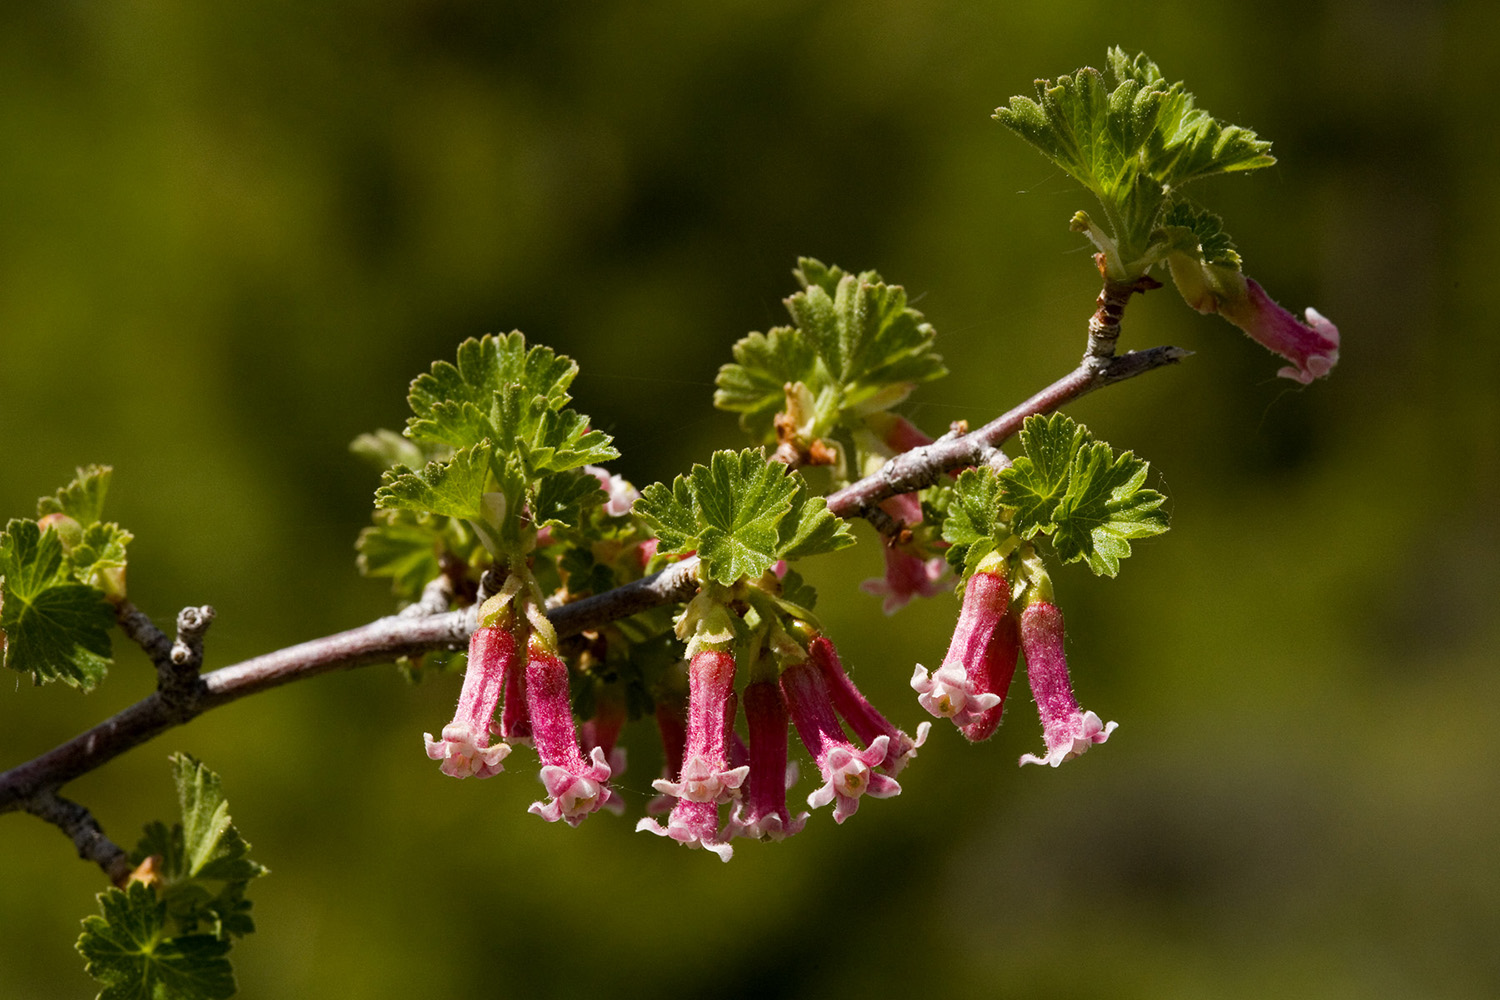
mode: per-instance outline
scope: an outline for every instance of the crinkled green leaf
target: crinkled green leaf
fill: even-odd
[[[102,915],[85,917],[77,948],[86,961],[86,971],[103,986],[99,1000],[223,1000],[234,995],[236,988],[232,969],[226,956],[231,944],[210,934],[168,936],[167,907],[148,886],[136,881],[123,890],[111,888],[98,896]]]
[[[785,384],[793,382],[816,382],[817,354],[808,338],[796,328],[776,327],[766,333],[752,332],[733,346],[734,363],[722,366],[717,377],[714,405],[721,409],[740,413],[741,426],[759,440],[773,439],[773,417],[785,404]]]
[[[527,349],[524,336],[518,330],[506,335],[491,335],[466,340],[458,347],[456,364],[440,361],[411,383],[408,400],[414,415],[408,420],[407,435],[415,440],[437,442],[457,448],[468,447],[487,437],[498,444],[524,433],[499,419],[497,394],[507,387],[518,387],[524,399],[542,398],[541,410],[555,410],[568,403],[567,389],[578,372],[575,362],[540,345]]]
[[[91,465],[78,468],[74,479],[52,496],[41,498],[38,502],[38,518],[54,513],[64,514],[78,522],[85,529],[102,518],[102,509],[112,474],[112,466]]]
[[[1011,529],[1021,537],[1029,540],[1039,532],[1050,533],[1053,513],[1066,491],[1070,467],[1074,455],[1088,437],[1087,430],[1063,414],[1057,413],[1049,417],[1033,416],[1026,419],[1019,437],[1024,453],[1014,459],[1013,465],[999,474],[1002,487],[1000,502],[1012,510]]]
[[[796,326],[776,328],[765,334],[752,333],[734,346],[735,363],[720,369],[714,405],[741,413],[741,426],[765,442],[774,438],[774,415],[785,407],[785,384],[801,382],[819,403],[813,434],[819,437],[829,434],[838,421],[889,408],[902,400],[918,384],[947,374],[940,357],[932,348],[936,332],[908,302],[903,288],[886,284],[875,270],[855,275],[804,257],[794,273],[804,289],[785,300]]]
[[[550,525],[566,527],[579,527],[586,510],[602,504],[607,498],[596,477],[590,473],[579,469],[551,474],[540,480],[533,505],[533,522],[538,527]]]
[[[701,525],[696,510],[691,486],[687,477],[678,475],[670,488],[662,483],[651,484],[645,488],[633,506],[634,512],[643,519],[658,539],[658,555],[687,554],[695,549]]]
[[[817,592],[795,569],[789,569],[781,582],[780,602],[785,606],[789,605],[794,608],[810,612],[815,608],[817,600]]]
[[[81,541],[75,545],[69,555],[75,578],[80,582],[106,592],[123,593],[124,572],[127,565],[126,547],[133,538],[132,534],[113,522],[95,522],[85,529]]]
[[[993,116],[1039,150],[1046,157],[1096,195],[1104,207],[1115,238],[1133,252],[1142,251],[1170,193],[1195,180],[1220,173],[1254,169],[1274,164],[1269,142],[1258,139],[1252,130],[1220,122],[1199,108],[1183,83],[1167,83],[1154,63],[1141,54],[1131,58],[1115,47],[1108,52],[1107,75],[1087,66],[1069,76],[1037,81],[1035,98],[1015,96]]]
[[[776,552],[777,558],[792,560],[839,550],[854,545],[855,541],[847,522],[827,510],[825,498],[811,496],[805,481],[795,476],[796,489],[790,509],[780,522]]]
[[[402,511],[402,520],[386,520],[363,529],[356,543],[358,568],[364,576],[391,578],[393,593],[402,600],[413,601],[419,597],[426,584],[441,573],[440,554],[442,550],[441,531],[437,526],[420,522],[408,512]]]
[[[233,826],[219,776],[186,753],[172,756],[172,761],[182,821],[169,827],[159,822],[148,824],[131,860],[138,864],[151,856],[156,856],[161,898],[176,934],[191,934],[207,929],[216,937],[242,936],[255,930],[250,914],[251,904],[244,896],[248,883],[266,873],[266,868],[249,858],[249,846]]]
[[[385,473],[382,486],[377,489],[375,497],[376,506],[434,513],[461,519],[481,518],[486,510],[484,496],[491,486],[491,458],[494,451],[487,440],[473,446],[459,450],[450,459],[430,462],[422,469],[415,472],[399,466]]]
[[[605,463],[619,457],[619,452],[612,446],[610,437],[601,431],[588,429],[588,418],[571,410],[543,412],[529,440],[521,442],[522,455],[532,477],[578,469],[585,465]]]
[[[1142,488],[1150,466],[1127,450],[1116,457],[1107,443],[1094,441],[1081,447],[1073,459],[1067,494],[1056,507],[1053,541],[1059,555],[1066,563],[1085,559],[1095,575],[1116,576],[1120,560],[1131,555],[1129,540],[1160,534],[1168,529],[1168,515],[1161,508],[1166,498],[1156,491]]]
[[[1241,259],[1229,234],[1223,230],[1222,220],[1211,212],[1197,209],[1181,201],[1171,205],[1164,214],[1161,223],[1162,231],[1172,249],[1193,255],[1204,264],[1240,269]]]
[[[777,561],[840,549],[854,542],[845,524],[827,510],[824,498],[811,496],[804,481],[779,462],[768,462],[758,450],[715,452],[707,466],[696,464],[687,476],[678,476],[669,490],[664,484],[648,485],[634,509],[660,539],[660,554],[683,554],[697,550],[704,574],[722,584],[759,577]]]
[[[104,678],[110,663],[111,645],[109,630],[115,621],[115,611],[101,590],[75,581],[60,538],[54,530],[41,531],[33,520],[11,520],[0,537],[0,631],[5,634],[4,663],[10,669],[31,674],[37,683],[59,680],[87,691]]]
[[[1003,488],[999,475],[988,467],[980,467],[962,472],[950,491],[942,527],[942,537],[951,544],[944,554],[950,565],[965,576],[971,574],[981,561],[997,548],[998,541],[1012,533],[1003,508]]]
[[[757,578],[778,559],[779,523],[789,511],[798,486],[781,463],[768,462],[757,450],[747,450],[736,453],[725,451],[715,452],[707,466],[695,465],[689,476],[695,512],[701,525],[697,548],[704,574],[719,583],[730,584],[742,578]]]

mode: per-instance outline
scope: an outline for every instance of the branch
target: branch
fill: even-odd
[[[446,607],[453,585],[445,577],[431,583],[418,604],[364,626],[269,653],[199,677],[203,634],[214,616],[212,607],[187,608],[178,617],[178,639],[174,644],[130,602],[122,602],[118,617],[123,631],[149,655],[158,668],[158,691],[47,753],[0,774],[0,814],[22,808],[58,825],[76,841],[81,855],[97,862],[114,879],[125,854],[104,836],[86,808],[55,796],[56,789],[170,728],[187,723],[200,714],[252,694],[328,672],[415,656],[440,648],[463,649],[475,625],[476,604],[458,611],[435,613]],[[1112,356],[1112,344],[1097,343],[1091,321],[1090,349],[1078,367],[987,425],[966,434],[950,435],[892,458],[878,471],[828,496],[828,509],[838,516],[876,518],[881,500],[934,485],[943,474],[984,463],[1004,465],[1008,460],[998,448],[1031,415],[1048,413],[1090,392],[1179,361],[1191,353],[1172,346]],[[691,556],[652,576],[547,611],[560,637],[576,634],[647,609],[688,599],[697,590],[697,558]],[[1098,305],[1118,327],[1119,309],[1129,292],[1111,296],[1107,285]]]

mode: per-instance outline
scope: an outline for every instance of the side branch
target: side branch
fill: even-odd
[[[984,463],[1003,441],[1018,431],[1028,416],[1048,413],[1090,392],[1180,361],[1192,353],[1176,347],[1164,346],[1117,356],[1101,366],[1089,356],[1074,370],[988,424],[965,435],[939,441],[897,455],[876,472],[828,496],[828,509],[844,518],[863,516],[885,498],[933,486],[943,474]]]

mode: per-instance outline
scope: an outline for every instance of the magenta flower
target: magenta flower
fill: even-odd
[[[735,661],[729,653],[705,649],[693,656],[689,668],[689,712],[685,752],[679,781],[660,779],[653,782],[656,791],[690,801],[722,803],[730,800],[748,775],[749,766],[729,767],[729,746],[736,703],[733,689]]]
[[[783,670],[780,683],[787,705],[800,737],[817,764],[825,784],[808,796],[809,807],[818,808],[834,802],[834,820],[840,824],[856,812],[862,795],[884,798],[900,794],[900,786],[894,779],[874,770],[884,764],[888,755],[889,736],[877,736],[866,749],[860,750],[847,739],[839,723],[827,688],[818,670],[809,663],[794,663]]]
[[[689,846],[711,849],[727,862],[733,853],[718,829],[718,804],[732,800],[750,772],[749,766],[729,767],[729,757],[732,723],[736,709],[734,686],[735,661],[730,653],[704,649],[693,656],[689,666],[689,704],[685,750],[678,781],[659,779],[652,784],[659,792],[677,798],[665,827],[646,817],[638,823],[637,830],[669,837]]]
[[[1007,612],[1010,588],[1004,575],[979,570],[967,582],[958,621],[942,666],[930,674],[918,663],[910,683],[918,693],[918,702],[935,717],[949,718],[973,740],[987,738],[998,724],[1003,703],[1014,669],[1014,654],[1006,662]]]
[[[1257,282],[1242,275],[1237,268],[1210,264],[1188,254],[1170,253],[1167,259],[1174,282],[1188,304],[1202,313],[1216,312],[1237,326],[1262,345],[1293,363],[1279,370],[1277,374],[1306,384],[1329,373],[1338,361],[1340,337],[1337,327],[1313,308],[1305,309],[1305,323],[1273,300]]]
[[[500,773],[503,769],[502,762],[512,748],[502,741],[491,745],[494,716],[500,704],[505,678],[519,660],[516,654],[516,639],[512,633],[500,627],[480,627],[471,634],[467,668],[456,713],[452,722],[445,726],[439,740],[434,740],[429,732],[424,734],[427,755],[432,759],[442,761],[440,769],[445,774],[460,778],[471,776],[483,778]]]
[[[725,832],[730,837],[742,836],[766,840],[780,840],[800,832],[806,822],[808,813],[791,816],[786,803],[786,792],[795,781],[795,767],[788,764],[788,711],[779,686],[775,681],[761,680],[747,685],[744,696],[745,712],[750,737],[749,754],[748,800],[735,809]]]
[[[933,597],[945,592],[949,587],[946,560],[941,557],[925,558],[910,546],[888,542],[884,548],[885,577],[865,580],[860,585],[861,591],[884,598],[882,609],[884,614],[892,615],[914,597]],[[922,509],[917,493],[907,493],[888,498],[879,505],[886,513],[909,528],[922,522]]]
[[[1043,756],[1028,754],[1021,757],[1019,763],[1047,764],[1054,767],[1087,751],[1092,745],[1105,742],[1118,725],[1114,721],[1104,725],[1094,711],[1081,712],[1071,687],[1064,651],[1064,623],[1061,611],[1051,603],[1037,602],[1027,607],[1021,616],[1020,639],[1025,656],[1028,677],[1041,720],[1047,753]]]
[[[570,705],[567,666],[556,655],[536,647],[533,643],[526,671],[526,686],[534,740],[542,764],[540,779],[550,798],[547,802],[534,802],[528,810],[551,823],[561,819],[575,827],[590,813],[600,808],[608,797],[607,782],[612,773],[602,748],[595,746],[586,762],[580,747]]]
[[[863,695],[848,676],[832,643],[825,636],[818,636],[809,645],[810,661],[817,667],[836,711],[867,746],[872,746],[875,739],[884,736],[888,738],[887,756],[880,766],[890,775],[896,776],[916,754],[916,749],[924,744],[932,724],[925,721],[919,724],[915,740],[887,720]]]

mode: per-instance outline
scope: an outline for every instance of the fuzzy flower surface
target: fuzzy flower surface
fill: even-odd
[[[810,660],[818,669],[837,713],[868,747],[880,736],[887,736],[887,757],[879,766],[894,777],[917,755],[916,750],[924,744],[931,728],[931,723],[925,721],[919,724],[914,738],[895,726],[869,702],[847,674],[832,642],[824,636],[818,636],[809,645]]]
[[[492,728],[505,686],[505,678],[518,661],[516,636],[501,627],[480,627],[471,634],[467,668],[454,720],[443,728],[440,739],[434,740],[430,733],[424,733],[426,752],[430,759],[441,761],[440,771],[454,777],[490,777],[503,771],[503,761],[512,748],[503,742],[493,742]]]
[[[1329,374],[1339,359],[1340,337],[1338,327],[1311,306],[1304,311],[1305,322],[1273,300],[1259,283],[1242,275],[1236,268],[1207,263],[1186,254],[1172,253],[1166,258],[1174,283],[1188,304],[1202,313],[1217,313],[1238,327],[1263,346],[1293,363],[1278,370],[1278,375],[1308,385],[1315,379]]]
[[[900,794],[900,785],[892,778],[875,770],[884,764],[888,755],[889,737],[883,735],[875,738],[863,751],[849,741],[840,726],[826,686],[816,668],[807,663],[794,663],[783,671],[780,682],[791,717],[804,744],[815,760],[824,783],[808,797],[808,806],[815,809],[833,803],[834,820],[840,824],[856,813],[861,797],[887,798]]]
[[[788,764],[788,737],[789,715],[780,687],[774,680],[759,680],[747,685],[744,696],[745,712],[749,733],[749,774],[746,800],[737,807],[727,828],[728,835],[767,840],[780,840],[800,832],[809,816],[806,812],[792,815],[787,806],[786,791],[795,783],[796,769]]]
[[[1011,675],[988,665],[998,630],[1003,630],[1008,606],[1009,592],[1005,577],[996,573],[976,572],[967,582],[959,617],[945,658],[939,670],[930,673],[918,664],[910,683],[918,695],[919,704],[935,717],[950,719],[959,728],[997,724],[1004,696],[1001,680],[1007,688]]]
[[[549,797],[546,802],[537,801],[528,810],[551,823],[561,820],[575,827],[590,813],[602,807],[610,797],[607,782],[612,773],[604,749],[595,745],[586,761],[580,748],[569,696],[567,666],[554,654],[533,648],[526,670],[527,692],[534,740],[542,765],[539,777]]]
[[[1081,710],[1073,693],[1064,652],[1064,623],[1061,611],[1050,603],[1036,602],[1027,607],[1021,616],[1020,633],[1028,677],[1042,724],[1046,753],[1042,755],[1025,754],[1018,763],[1046,764],[1055,767],[1082,754],[1095,744],[1104,743],[1118,726],[1115,722],[1103,723],[1095,712]]]

